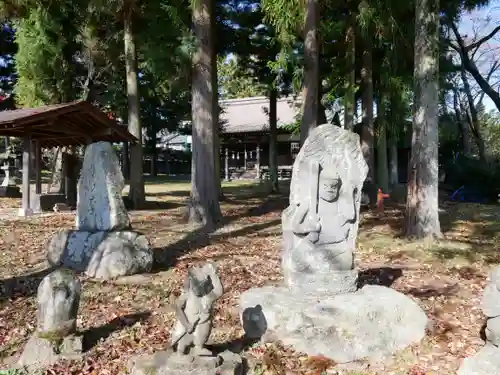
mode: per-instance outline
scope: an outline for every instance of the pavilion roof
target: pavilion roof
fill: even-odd
[[[0,111],[0,136],[24,137],[29,136],[34,140],[38,140],[42,147],[68,146],[86,144],[88,140],[97,141],[122,142],[126,141],[135,143],[137,139],[127,130],[126,126],[121,125],[87,101],[77,101],[70,103],[51,105],[35,108],[28,108],[4,111]]]

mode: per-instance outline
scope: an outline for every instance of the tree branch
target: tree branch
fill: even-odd
[[[496,35],[496,33],[500,31],[500,25],[496,27],[490,32],[490,33],[477,41],[465,47],[466,51],[476,50],[483,44],[489,40]]]

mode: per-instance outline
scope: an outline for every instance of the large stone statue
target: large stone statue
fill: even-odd
[[[420,307],[408,297],[389,288],[369,284],[357,290],[358,274],[354,267],[354,254],[358,229],[362,186],[367,174],[367,166],[362,155],[358,135],[330,124],[324,124],[312,130],[301,149],[294,164],[291,184],[290,205],[282,214],[283,243],[282,264],[285,286],[266,286],[245,291],[240,298],[240,310],[243,327],[247,335],[254,338],[277,339],[301,352],[329,357],[339,364],[364,359],[377,361],[383,357],[421,340],[425,332],[427,317]]]
[[[481,305],[484,315],[487,317],[485,331],[485,337],[486,341],[485,346],[478,351],[474,356],[465,359],[458,371],[457,375],[488,375],[498,373],[500,368],[500,267],[496,267],[490,274],[490,282],[486,287],[483,296]]]
[[[183,292],[180,296],[176,304],[176,311],[177,321],[174,327],[171,342],[172,346],[177,345],[177,351],[184,355],[191,345],[194,345],[194,353],[197,355],[212,355],[211,351],[204,348],[212,329],[212,308],[215,301],[223,295],[223,288],[220,280],[213,265],[208,263],[201,267],[194,267],[189,270]]]
[[[101,279],[110,279],[150,271],[153,263],[153,254],[150,248],[148,239],[142,234],[131,230],[130,220],[122,199],[122,192],[125,186],[125,182],[120,169],[117,156],[111,144],[107,142],[97,142],[87,146],[78,184],[78,196],[76,222],[76,230],[62,230],[54,234],[49,244],[47,259],[52,266],[63,266],[81,272],[85,272],[88,276]]]
[[[359,221],[361,191],[368,169],[359,145],[359,139],[357,135],[332,126],[322,126],[312,132],[303,145],[295,161],[291,184],[290,205],[283,213],[282,218],[284,249],[282,260],[285,281],[290,288],[312,288],[317,292],[348,292],[356,290],[357,273],[354,269],[354,253]]]

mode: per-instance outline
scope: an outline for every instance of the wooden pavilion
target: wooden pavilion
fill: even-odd
[[[41,150],[45,148],[84,145],[99,141],[118,142],[136,142],[137,138],[130,134],[125,126],[119,124],[91,104],[85,101],[77,101],[69,103],[32,108],[3,111],[0,111],[0,136],[16,137],[24,139],[22,162],[22,206],[19,213],[22,216],[30,216],[33,212],[30,197],[30,185],[32,149],[35,153],[35,193],[41,196]]]

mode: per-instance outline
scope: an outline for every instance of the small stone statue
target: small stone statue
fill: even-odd
[[[213,264],[208,263],[200,267],[194,267],[188,270],[188,274],[183,291],[176,303],[176,311],[177,321],[174,327],[172,336],[171,345],[173,346],[177,345],[177,352],[183,354],[194,344],[194,354],[200,356],[209,356],[213,353],[204,347],[209,337],[212,327],[212,308],[215,301],[223,295],[223,287]]]
[[[36,331],[28,342],[19,360],[19,366],[36,367],[41,367],[53,364],[61,357],[69,359],[78,358],[82,351],[82,336],[77,334],[76,325],[81,289],[81,284],[73,271],[66,269],[58,269],[45,277],[39,285],[37,293],[37,326]]]
[[[298,154],[293,167],[289,207],[283,212],[282,219],[284,246],[282,262],[285,281],[289,287],[302,289],[309,288],[315,292],[342,293],[356,291],[357,273],[354,269],[353,255],[359,222],[361,191],[368,169],[363,157],[359,143],[359,137],[355,134],[335,126],[322,125],[311,132]]]

